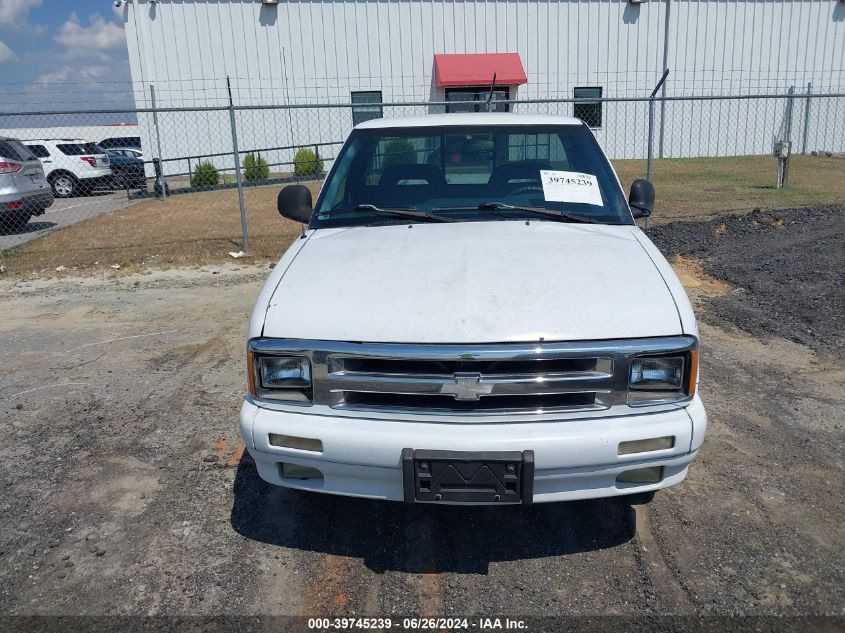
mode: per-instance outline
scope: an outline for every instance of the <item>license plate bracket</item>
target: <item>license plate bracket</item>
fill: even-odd
[[[500,452],[473,452],[425,450],[405,448],[402,452],[404,500],[411,503],[500,504],[531,504],[533,500],[534,474],[534,454],[532,450]]]

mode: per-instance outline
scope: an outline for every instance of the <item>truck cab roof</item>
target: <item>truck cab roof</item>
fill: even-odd
[[[581,120],[573,117],[554,115],[536,114],[492,113],[461,113],[431,114],[412,117],[385,118],[373,119],[358,124],[355,129],[405,128],[418,127],[452,127],[485,126],[497,125],[508,126],[570,125],[577,126],[584,125]]]

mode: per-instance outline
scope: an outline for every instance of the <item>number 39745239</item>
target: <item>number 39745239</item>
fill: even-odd
[[[557,183],[578,186],[592,186],[592,181],[586,179],[565,177],[556,177],[554,176],[549,178],[550,183]]]

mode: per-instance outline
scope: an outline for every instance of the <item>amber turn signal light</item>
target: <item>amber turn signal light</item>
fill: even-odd
[[[690,396],[694,395],[696,388],[698,365],[698,354],[697,349],[692,349],[690,352],[690,363],[689,380],[687,388],[687,395]]]
[[[249,392],[252,396],[256,396],[255,378],[254,361],[254,356],[252,351],[248,349],[247,354],[248,385]]]

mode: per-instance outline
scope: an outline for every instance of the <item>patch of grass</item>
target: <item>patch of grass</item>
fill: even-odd
[[[17,276],[35,273],[46,275],[122,274],[148,269],[228,263],[248,264],[275,261],[301,232],[299,224],[281,217],[275,207],[279,186],[245,188],[245,196],[250,242],[249,257],[237,260],[231,258],[227,253],[242,250],[242,235],[237,190],[233,189],[174,196],[161,200],[150,200],[70,226],[18,247],[11,252],[7,265],[7,273]],[[320,182],[305,183],[316,197]],[[111,268],[112,264],[120,264],[120,271]],[[54,270],[60,266],[67,268],[59,273]]]
[[[18,276],[34,273],[45,275],[118,274],[146,269],[230,263],[263,263],[276,260],[300,232],[300,226],[279,216],[275,208],[279,185],[245,188],[250,240],[250,257],[234,261],[226,253],[241,250],[242,242],[237,190],[232,189],[173,196],[164,201],[150,200],[70,226],[23,245],[0,257],[7,269],[7,275]],[[768,156],[691,159],[663,159],[655,161],[655,181],[657,201],[653,222],[702,219],[729,212],[742,212],[756,208],[782,208],[845,203],[845,160],[831,157],[794,156],[791,163],[790,188],[774,189],[775,160]],[[633,179],[645,176],[646,161],[625,160],[614,163],[626,191]],[[320,182],[308,183],[315,198]],[[112,269],[111,264],[121,264],[119,272]],[[56,273],[57,266],[65,266],[66,271]]]
[[[0,248],[0,265],[4,266],[3,272],[5,272],[5,268],[11,256],[11,253]]]
[[[790,185],[783,189],[775,189],[775,159],[770,156],[744,156],[739,157],[679,159],[659,159],[654,162],[654,182],[656,190],[656,206],[652,221],[688,220],[708,218],[728,212],[742,212],[754,209],[774,209],[845,203],[845,159],[820,156],[793,156],[790,166]],[[646,160],[622,160],[613,162],[626,191],[633,179],[645,177]]]

